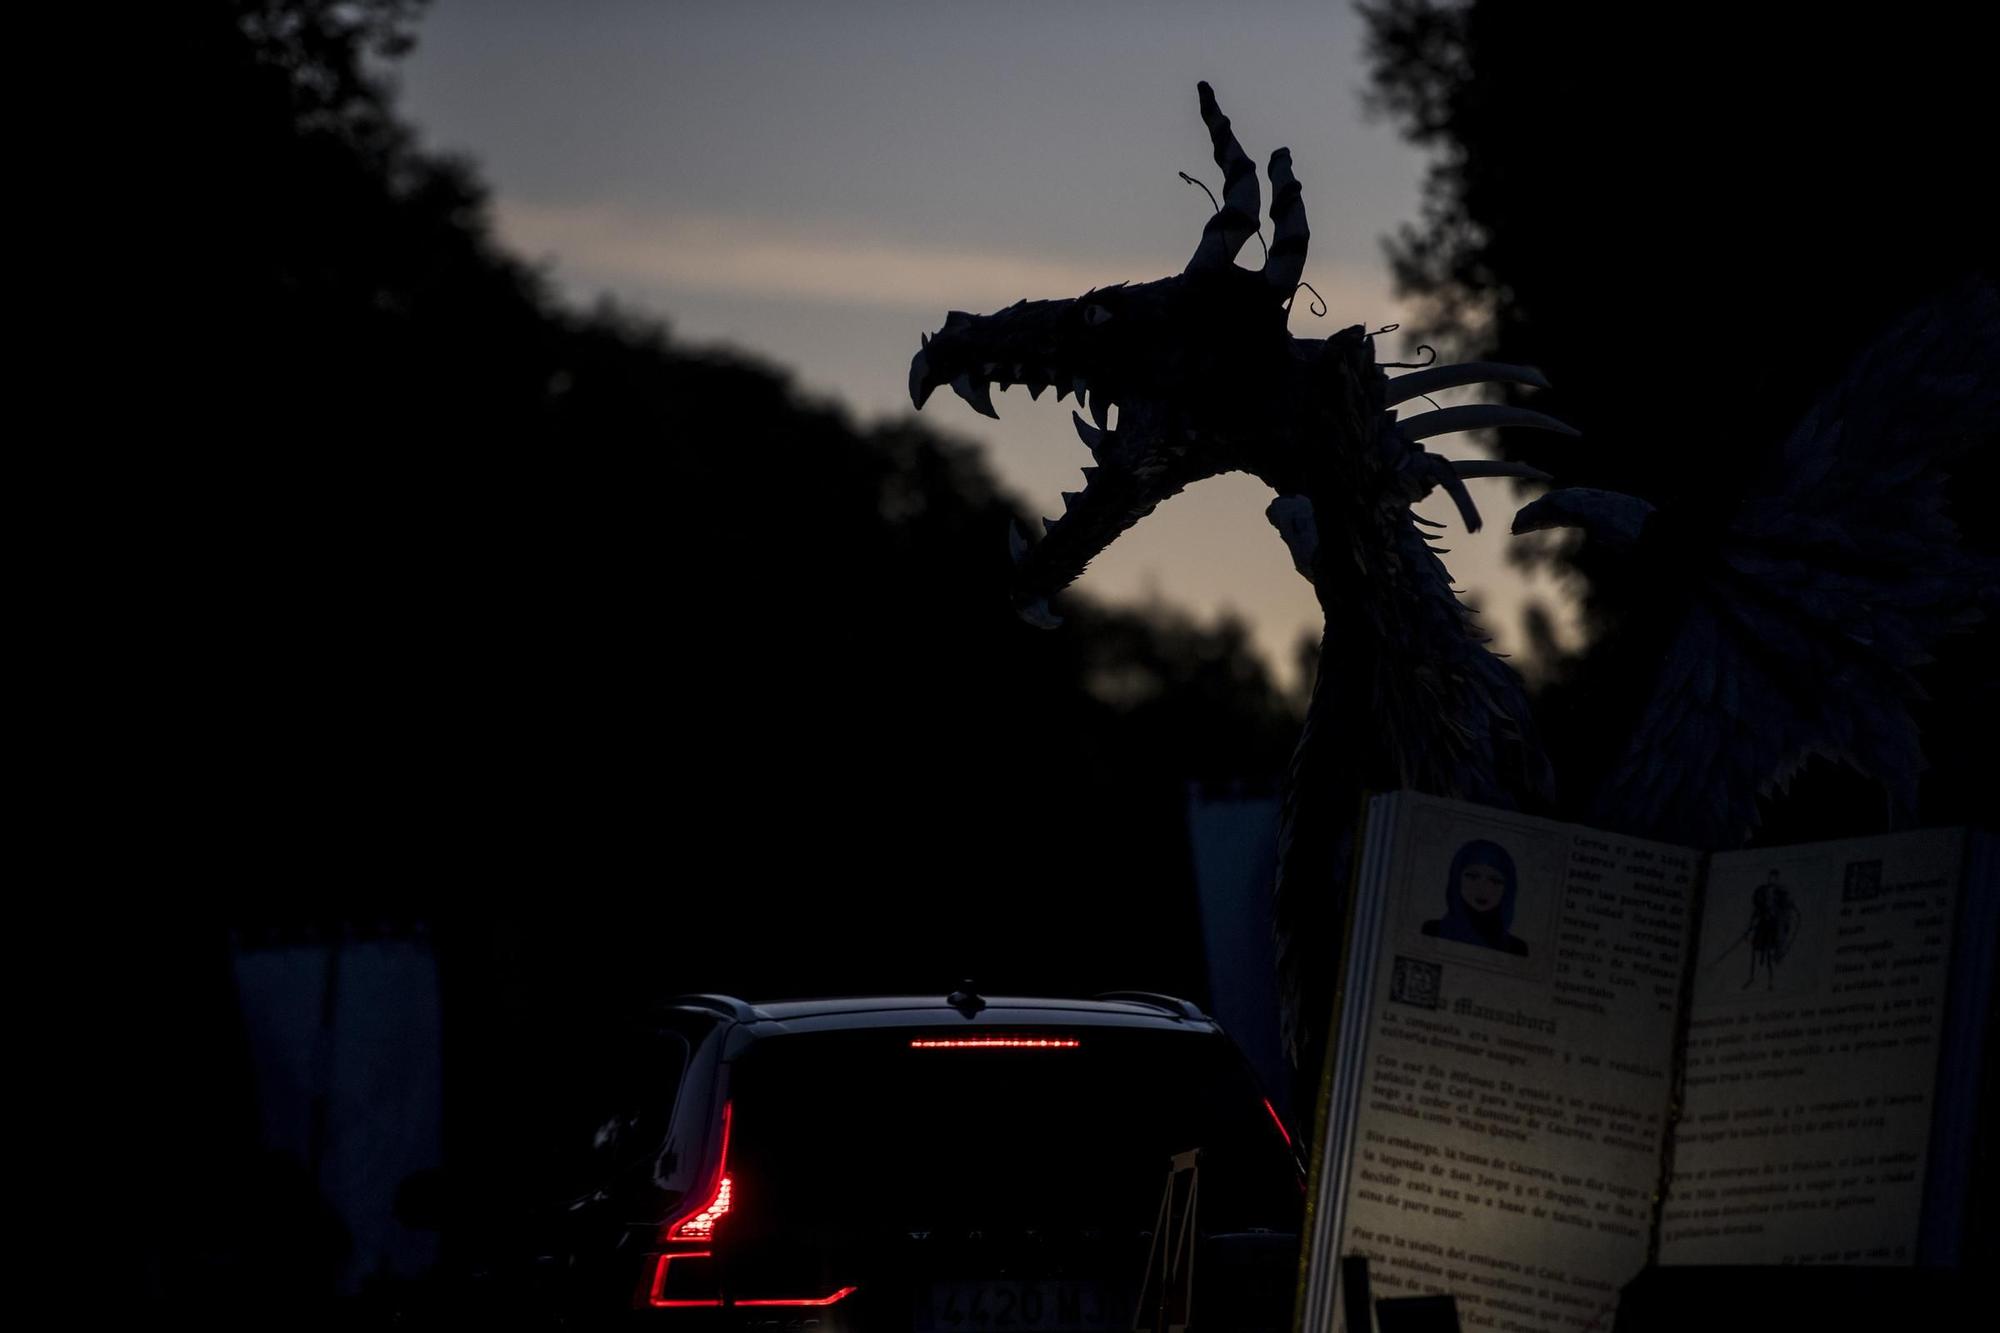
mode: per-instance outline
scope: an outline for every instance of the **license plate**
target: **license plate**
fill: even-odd
[[[929,1289],[928,1301],[918,1298],[918,1328],[926,1333],[1004,1333],[1014,1329],[1027,1333],[1096,1333],[1114,1326],[1106,1309],[1102,1285],[1094,1282],[1047,1280],[995,1281],[936,1284]]]

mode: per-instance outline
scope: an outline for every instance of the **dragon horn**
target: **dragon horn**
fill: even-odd
[[[1512,426],[1532,427],[1574,437],[1582,433],[1553,417],[1526,409],[1494,404],[1475,404],[1440,409],[1401,419],[1396,423],[1398,431],[1408,440],[1415,441],[1455,432]]]
[[[1439,480],[1456,507],[1468,533],[1476,533],[1482,528],[1482,519],[1466,488],[1455,472],[1448,465]],[[1443,462],[1442,456],[1432,454],[1428,456]]]
[[[1299,184],[1293,176],[1289,148],[1279,148],[1271,157],[1267,171],[1273,190],[1270,212],[1274,233],[1264,271],[1267,281],[1281,300],[1291,296],[1301,281],[1310,235]]]
[[[1537,368],[1490,362],[1476,361],[1444,365],[1412,372],[1387,381],[1384,406],[1393,406],[1421,395],[1480,382],[1507,382],[1545,389],[1550,385]]]
[[[1454,473],[1461,478],[1512,477],[1538,481],[1549,481],[1554,480],[1550,474],[1525,463],[1497,460],[1454,460],[1452,466]]]
[[[1215,161],[1224,173],[1223,206],[1206,222],[1199,246],[1187,266],[1188,271],[1225,267],[1233,263],[1240,248],[1257,230],[1260,192],[1254,167],[1234,135],[1228,117],[1221,112],[1208,82],[1198,83],[1200,111],[1211,137]]]

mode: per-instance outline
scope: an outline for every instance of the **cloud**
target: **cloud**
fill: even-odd
[[[1156,259],[1047,256],[907,244],[799,223],[705,215],[671,214],[652,216],[607,205],[549,206],[501,201],[497,209],[500,234],[509,247],[530,256],[551,258],[565,278],[597,287],[671,289],[725,296],[777,298],[936,312],[950,306],[982,312],[1028,298],[1074,296],[1096,285],[1166,276]],[[1380,274],[1337,270],[1309,275],[1335,309],[1380,308],[1384,295]]]

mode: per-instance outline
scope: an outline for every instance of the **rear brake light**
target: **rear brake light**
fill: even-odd
[[[1081,1045],[1076,1038],[1056,1037],[993,1036],[989,1037],[949,1039],[912,1039],[909,1044],[912,1050],[927,1049],[1075,1049]]]
[[[1293,1147],[1292,1139],[1280,1116],[1267,1097],[1263,1101],[1263,1105],[1284,1141],[1289,1150]]]
[[[733,1104],[725,1103],[722,1119],[721,1149],[718,1155],[717,1180],[706,1202],[699,1208],[683,1215],[669,1224],[665,1238],[668,1242],[705,1243],[712,1239],[716,1223],[730,1210],[733,1200],[733,1182],[729,1174],[728,1156]]]
[[[674,1223],[666,1239],[676,1242],[705,1242],[711,1239],[716,1222],[729,1211],[732,1203],[733,1181],[726,1174],[719,1181],[713,1196],[701,1210]]]
[[[842,1288],[830,1295],[822,1298],[742,1299],[731,1301],[732,1305],[742,1307],[823,1307],[833,1305],[859,1289],[851,1285]]]
[[[704,1283],[700,1280],[707,1275],[691,1273],[687,1261],[706,1260],[713,1256],[708,1250],[685,1253],[659,1255],[650,1289],[648,1304],[655,1308],[718,1308],[723,1304],[719,1296],[695,1297],[669,1294],[669,1268],[674,1261],[684,1261],[681,1278],[695,1278],[693,1282],[679,1284],[684,1288],[699,1288],[705,1285],[712,1287],[712,1282]]]
[[[756,1307],[827,1307],[840,1302],[858,1290],[858,1286],[845,1286],[827,1296],[815,1298],[762,1298],[726,1300],[719,1294],[708,1295],[715,1287],[713,1270],[697,1263],[690,1266],[689,1261],[709,1260],[713,1255],[708,1251],[658,1255],[647,1303],[654,1309],[721,1308],[725,1306]],[[675,1262],[683,1264],[680,1270],[670,1270]]]

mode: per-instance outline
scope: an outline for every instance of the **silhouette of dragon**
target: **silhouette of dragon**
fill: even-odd
[[[1286,313],[1303,274],[1310,232],[1287,148],[1269,158],[1273,236],[1261,271],[1235,263],[1258,224],[1259,179],[1206,82],[1198,102],[1224,182],[1222,200],[1182,273],[977,315],[953,310],[913,357],[908,387],[918,409],[942,385],[990,417],[993,385],[1077,395],[1074,426],[1094,461],[1039,541],[1016,525],[1010,533],[1015,609],[1038,627],[1060,623],[1049,601],[1124,531],[1192,482],[1246,470],[1277,492],[1267,511],[1326,618],[1318,671],[1281,800],[1276,916],[1288,1043],[1295,1059],[1313,1059],[1332,970],[1314,962],[1336,956],[1357,804],[1365,792],[1404,789],[1554,813],[1554,784],[1517,675],[1488,649],[1412,505],[1443,487],[1469,531],[1481,525],[1464,480],[1494,474],[1549,480],[1523,464],[1447,461],[1422,442],[1452,432],[1509,426],[1577,433],[1543,413],[1501,403],[1446,407],[1398,418],[1392,409],[1443,389],[1483,383],[1547,387],[1533,368],[1472,361],[1387,376],[1362,325],[1317,340],[1291,336]],[[1832,756],[1884,782],[1899,811],[1912,810],[1919,756],[1910,673],[1938,637],[1967,622],[1994,573],[1961,551],[1940,499],[1937,461],[1993,420],[2000,404],[1982,359],[2000,346],[1993,289],[1979,284],[1908,319],[1868,350],[1781,447],[1777,466],[1723,524],[1683,524],[1636,497],[1582,488],[1552,490],[1517,513],[1514,532],[1567,526],[1669,572],[1677,595],[1649,690],[1589,808],[1561,812],[1655,838],[1714,848],[1742,842],[1756,823],[1758,800],[1813,754]]]

